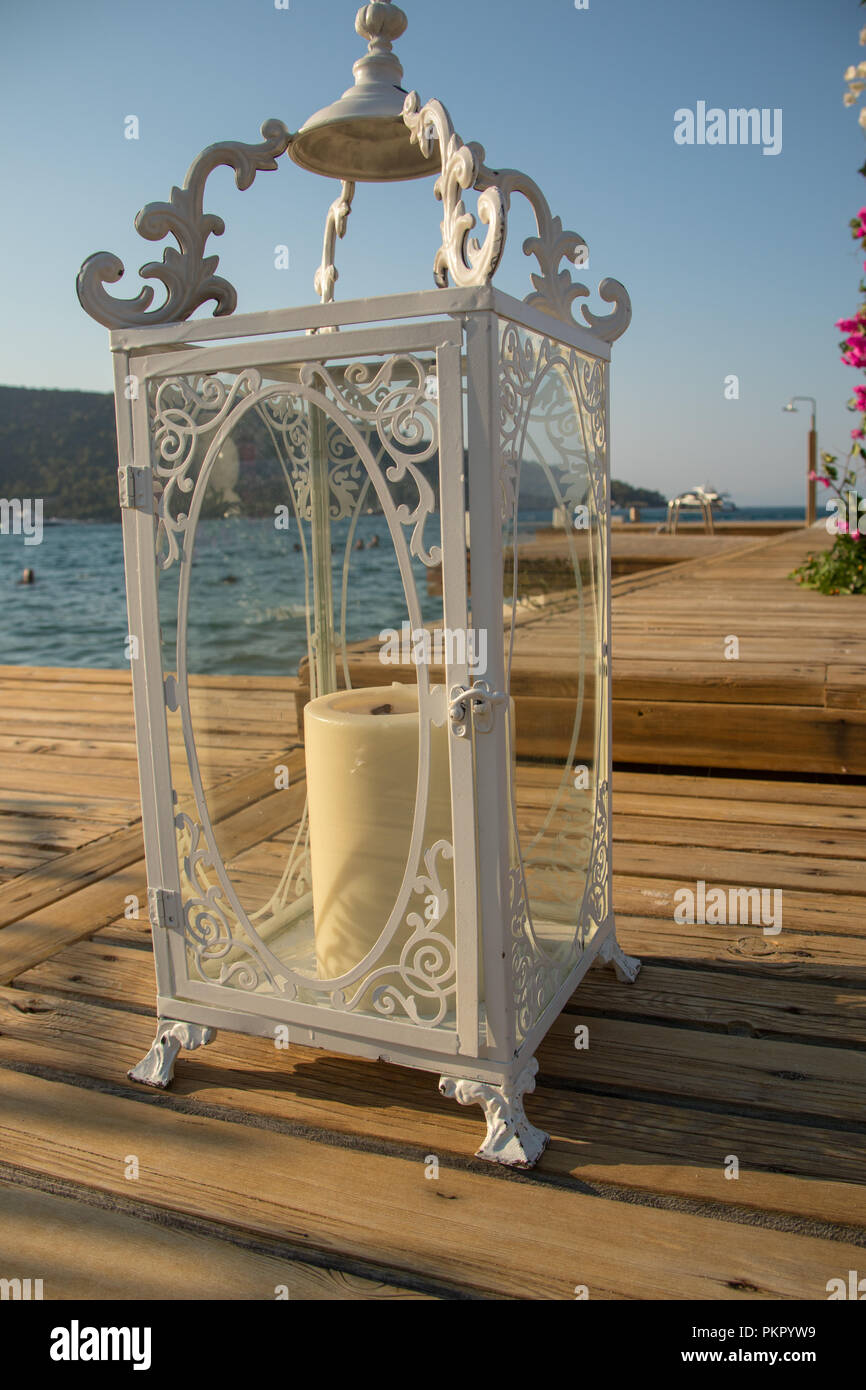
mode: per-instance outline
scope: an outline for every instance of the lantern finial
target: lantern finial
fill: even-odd
[[[356,16],[355,27],[358,34],[369,41],[369,54],[386,53],[392,51],[392,43],[405,32],[408,22],[406,14],[400,7],[385,0],[376,0],[360,7]]]

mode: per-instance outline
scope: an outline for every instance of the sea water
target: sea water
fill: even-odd
[[[127,618],[120,523],[70,522],[44,525],[41,544],[25,546],[23,535],[0,534],[0,664],[120,668],[127,664]],[[277,531],[271,518],[236,518],[199,522],[190,588],[188,652],[190,672],[201,674],[291,675],[307,652],[307,617],[302,555],[295,549],[297,531]],[[408,620],[402,581],[383,515],[369,515],[359,518],[353,540],[363,541],[364,552],[352,550],[346,619],[347,642],[368,638]],[[162,630],[166,670],[175,670],[177,568],[166,570],[160,581]],[[441,595],[428,592],[427,571],[420,559],[411,560],[423,622],[441,616]],[[336,606],[340,605],[348,522],[334,523],[332,577]],[[802,508],[757,508],[737,510],[735,520],[802,520]],[[520,530],[529,537],[537,526],[550,525],[550,512],[527,515]],[[25,567],[36,571],[33,585],[17,584]],[[642,519],[654,520],[651,509],[642,509]],[[439,529],[433,517],[428,543]]]
[[[294,675],[307,652],[308,615],[303,556],[297,548],[297,531],[277,531],[272,518],[234,518],[199,522],[189,585],[188,662],[192,674]],[[41,544],[24,547],[22,536],[0,535],[0,664],[118,668],[127,663],[128,631],[121,526],[114,523],[71,522],[44,526]],[[353,533],[346,607],[346,641],[351,642],[377,634],[383,627],[399,625],[407,616],[402,580],[385,519],[380,514],[360,517]],[[176,669],[178,566],[172,566],[160,574],[160,614],[166,670]],[[348,522],[335,522],[332,527],[332,581],[336,606],[340,609]],[[441,615],[441,596],[428,592],[428,571],[420,560],[411,560],[422,622]],[[19,583],[23,568],[33,568],[36,582],[24,586]]]

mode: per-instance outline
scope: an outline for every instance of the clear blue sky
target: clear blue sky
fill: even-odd
[[[491,165],[521,167],[543,185],[555,212],[590,243],[590,285],[611,274],[632,293],[634,323],[614,349],[612,463],[614,476],[672,491],[710,478],[743,503],[801,503],[806,416],[780,413],[792,392],[817,396],[822,447],[845,449],[853,422],[844,405],[859,374],[839,364],[834,320],[855,310],[861,261],[846,222],[866,200],[866,182],[857,173],[866,149],[855,111],[842,107],[843,70],[866,56],[857,39],[866,11],[850,0],[595,0],[579,12],[571,0],[403,0],[410,27],[398,45],[408,87],[445,102],[463,139],[483,142]],[[110,390],[107,332],[80,311],[73,288],[78,266],[92,250],[114,250],[127,266],[118,293],[137,293],[137,267],[175,243],[147,244],[133,231],[133,216],[145,202],[166,199],[200,148],[219,139],[257,140],[262,119],[279,116],[292,130],[351,84],[351,65],[364,49],[353,29],[353,0],[294,0],[282,11],[270,0],[45,0],[27,5],[2,0],[3,51],[0,67],[5,212],[0,224],[3,275],[0,383]],[[226,169],[211,176],[206,206],[226,219],[227,234],[210,242],[245,311],[311,301],[325,213],[336,187],[285,162],[240,195]],[[440,220],[430,181],[388,188],[362,185],[339,260],[338,298],[429,286]],[[752,146],[678,146],[673,139],[674,111],[697,104],[783,109],[783,148],[775,158]],[[531,224],[520,208],[497,284],[522,298],[530,288],[520,245]],[[290,246],[290,270],[273,268],[277,243]],[[724,400],[724,377],[739,376],[740,400]],[[124,117],[140,120],[140,140],[124,139]]]

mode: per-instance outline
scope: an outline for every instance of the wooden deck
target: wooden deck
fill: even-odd
[[[614,740],[620,759],[638,764],[866,776],[866,625],[860,596],[828,596],[801,588],[787,576],[811,552],[820,552],[831,543],[822,523],[813,528],[742,544],[717,556],[614,581],[613,663],[614,679]]]
[[[679,562],[614,579],[612,638],[613,734],[615,759],[622,765],[736,772],[866,776],[866,625],[860,596],[827,596],[800,588],[788,575],[807,555],[831,544],[820,523],[810,530],[789,531],[772,537],[637,537],[644,548],[654,539],[669,558],[689,556]],[[519,611],[511,685],[517,700],[517,747],[531,757],[550,754],[552,742],[566,755],[571,736],[577,687],[575,674],[578,640],[573,596],[556,591],[544,594]],[[381,683],[380,643],[373,640],[354,644],[349,661],[354,685]],[[393,679],[415,680],[412,667],[391,667]],[[716,548],[693,556],[696,540]]]
[[[829,770],[804,782],[812,733],[788,744],[777,775],[739,774],[726,756],[728,733],[719,732],[722,776],[680,771],[668,755],[676,718],[665,736],[643,681],[668,682],[664,704],[734,710],[755,750],[774,743],[772,710],[807,709],[810,731],[821,712],[861,730],[866,640],[851,601],[823,600],[782,581],[804,536],[752,541],[668,575],[617,581],[614,621],[615,697],[658,723],[642,759],[618,709],[613,821],[615,902],[622,945],[645,962],[636,986],[620,985],[604,971],[590,973],[540,1050],[539,1084],[526,1109],[554,1138],[535,1172],[516,1176],[474,1161],[482,1114],[439,1097],[433,1076],[299,1048],[277,1053],[263,1041],[223,1033],[208,1049],[181,1057],[173,1090],[154,1094],[125,1080],[153,1037],[154,980],[147,922],[124,917],[128,898],[145,899],[128,672],[0,669],[0,1272],[43,1277],[46,1297],[271,1299],[282,1284],[294,1299],[447,1298],[572,1299],[579,1284],[595,1299],[825,1299],[827,1281],[862,1267],[866,1230],[866,993],[866,784]],[[273,762],[297,737],[283,681],[214,679],[201,693],[207,779],[216,792],[222,842],[239,862],[273,834]],[[700,879],[714,885],[782,889],[783,931],[765,936],[757,926],[684,926],[673,921],[673,894]],[[740,635],[739,664],[718,657],[725,635]],[[589,1026],[589,1050],[574,1050],[576,1024]],[[543,643],[555,653],[555,604]],[[427,1156],[439,1157],[439,1179],[424,1177]],[[724,1176],[734,1154],[740,1177]]]

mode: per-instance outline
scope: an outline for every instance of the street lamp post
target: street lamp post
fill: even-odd
[[[816,519],[815,510],[815,475],[817,471],[817,454],[816,399],[810,396],[793,396],[783,408],[784,412],[796,412],[795,400],[809,402],[812,408],[807,451],[806,517],[805,522],[807,527],[813,525]]]

